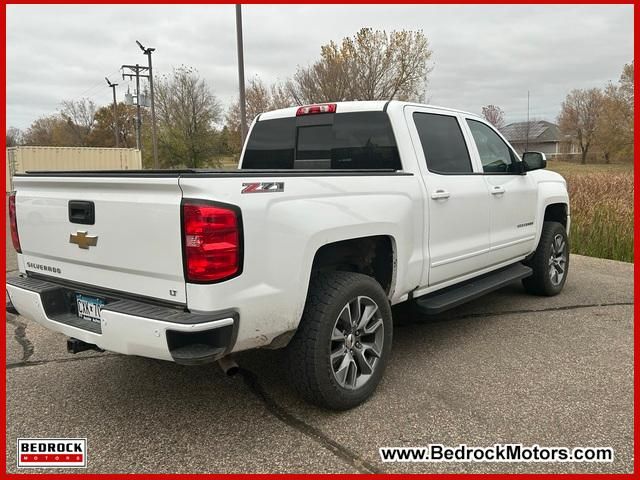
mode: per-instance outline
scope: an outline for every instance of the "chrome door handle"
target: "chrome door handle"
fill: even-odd
[[[498,186],[494,186],[491,191],[492,196],[493,195],[498,195],[506,193],[504,187]]]
[[[447,199],[450,197],[450,193],[447,191],[443,189],[439,188],[440,189],[435,190],[435,192],[431,194],[431,198],[436,200],[441,199]]]

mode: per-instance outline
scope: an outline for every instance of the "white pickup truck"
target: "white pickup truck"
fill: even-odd
[[[405,102],[348,102],[297,107],[263,113],[253,121],[238,170],[32,172],[16,176],[9,204],[12,241],[17,252],[20,276],[7,279],[8,309],[67,336],[70,353],[93,348],[190,364],[229,360],[230,353],[257,348],[287,348],[288,368],[292,383],[307,400],[336,410],[354,407],[372,394],[389,359],[393,329],[391,305],[408,301],[423,314],[434,314],[520,279],[528,292],[553,296],[562,290],[569,267],[569,199],[563,177],[544,169],[546,161],[542,153],[528,152],[521,159],[499,132],[478,116],[460,111]]]

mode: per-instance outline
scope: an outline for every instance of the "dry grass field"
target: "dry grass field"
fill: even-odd
[[[549,161],[548,168],[563,175],[567,181],[571,204],[571,249],[573,253],[628,262],[633,262],[634,257],[633,252],[634,236],[633,211],[634,205],[633,164],[590,164],[584,165],[554,161]]]

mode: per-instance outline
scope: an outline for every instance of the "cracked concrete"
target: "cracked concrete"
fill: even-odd
[[[7,314],[7,322],[15,327],[14,334],[14,338],[22,349],[22,354],[21,363],[26,363],[29,359],[33,353],[34,349],[33,344],[26,337],[26,330],[27,324],[24,322],[19,320],[17,316],[11,314]]]
[[[284,380],[282,354],[277,351],[256,351],[238,355],[242,375],[227,379],[215,366],[186,367],[164,362],[109,353],[84,352],[74,356],[67,354],[64,337],[18,317],[7,315],[7,470],[15,471],[15,441],[17,437],[88,437],[90,472],[320,472],[324,473],[549,472],[631,472],[633,468],[633,265],[574,256],[569,281],[562,295],[549,299],[530,297],[517,284],[429,320],[405,317],[394,333],[394,351],[384,379],[371,401],[348,412],[327,412],[308,405],[294,395]],[[495,442],[571,446],[614,446],[617,458],[610,464],[466,464],[382,463],[377,455],[380,446],[423,446],[428,443],[490,445]]]
[[[350,465],[360,473],[381,473],[381,471],[374,465],[365,460],[359,455],[344,445],[338,443],[318,429],[298,418],[279,405],[264,388],[260,383],[256,375],[249,370],[240,368],[240,373],[248,387],[263,403],[268,410],[276,417],[284,423],[294,428],[307,437],[315,441],[322,447],[331,452],[337,457]]]
[[[34,366],[45,365],[51,363],[61,363],[74,362],[94,358],[99,356],[97,355],[84,355],[86,356],[81,356],[65,358],[62,358],[47,360],[29,361],[6,363],[6,369],[9,370],[17,368],[21,368]],[[115,356],[120,355],[115,353],[110,353],[100,356]]]

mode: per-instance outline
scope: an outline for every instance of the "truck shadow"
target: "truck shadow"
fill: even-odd
[[[428,365],[434,356],[453,342],[463,327],[467,335],[472,330],[483,330],[483,312],[492,311],[486,316],[492,316],[518,304],[518,295],[526,295],[520,286],[513,286],[438,315],[425,317],[400,306],[394,308],[394,344],[389,368],[393,368],[393,363],[406,364],[407,360],[418,361],[423,365]],[[129,373],[120,377],[119,388],[128,390],[151,389],[138,391],[139,395],[159,395],[159,391],[153,391],[158,384],[137,381],[137,376],[161,379],[162,391],[166,394],[170,389],[177,396],[192,396],[195,390],[201,393],[208,391],[215,397],[237,395],[239,390],[245,390],[241,376],[227,377],[216,364],[197,366],[184,366],[157,360],[142,358],[121,357],[118,361]],[[288,404],[301,404],[287,382],[287,368],[284,350],[259,349],[233,355],[241,369],[252,373],[263,389]],[[384,381],[393,383],[393,379],[387,375]],[[507,305],[501,300],[511,298]],[[95,381],[101,381],[98,374]]]
[[[395,365],[406,365],[413,362],[419,369],[427,366],[454,342],[463,328],[465,335],[481,334],[484,327],[484,316],[491,317],[515,310],[519,304],[520,296],[531,298],[520,285],[512,285],[461,306],[437,315],[429,316],[420,315],[403,305],[393,307],[394,323],[394,334],[392,355],[387,368],[392,370]],[[240,366],[253,372],[265,389],[272,393],[280,400],[292,406],[308,409],[302,400],[298,399],[292,391],[287,381],[287,367],[284,351],[260,349],[239,354],[234,357]],[[386,374],[382,382],[392,389],[396,381],[391,374]],[[327,412],[328,415],[343,415],[339,413]]]

